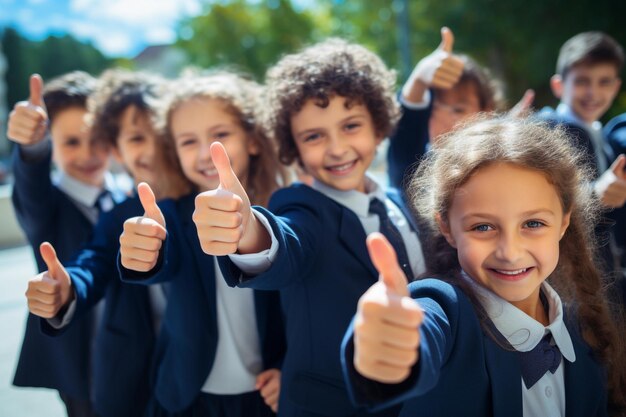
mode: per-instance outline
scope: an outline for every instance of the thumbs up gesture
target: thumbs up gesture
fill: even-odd
[[[200,243],[203,251],[208,254],[218,256],[236,253],[254,253],[270,247],[270,238],[265,229],[258,221],[252,212],[250,201],[246,192],[233,170],[229,158],[223,145],[218,142],[213,142],[210,148],[212,160],[220,179],[220,184],[217,189],[200,193],[195,200],[195,210],[193,214],[193,220],[196,226]]]
[[[594,185],[594,191],[604,205],[611,208],[618,208],[623,206],[626,202],[626,173],[624,170],[626,166],[626,156],[621,153],[608,170],[604,172],[596,181]]]
[[[73,297],[73,293],[71,289],[71,281],[68,273],[58,259],[52,244],[45,242],[40,245],[40,253],[49,270],[39,274],[28,282],[28,288],[25,294],[27,298],[29,311],[33,314],[46,319],[55,317],[63,307],[67,305]]]
[[[156,265],[163,242],[167,236],[165,219],[161,211],[157,205],[154,193],[148,184],[143,182],[139,184],[137,189],[139,198],[144,209],[144,216],[130,218],[124,222],[123,231],[120,237],[120,256],[122,265],[128,269],[141,272],[146,272],[152,270]]]
[[[8,124],[7,137],[16,143],[23,145],[31,145],[39,142],[45,138],[45,134],[47,127],[48,117],[43,99],[43,79],[37,74],[30,76],[30,96],[28,101],[23,101],[16,103],[13,110],[10,114]]]
[[[409,295],[406,277],[398,263],[394,249],[381,233],[373,233],[368,236],[367,243],[370,256],[379,274],[379,280],[362,295],[359,301],[355,320],[354,343],[355,347],[354,364],[357,371],[367,378],[386,383],[400,383],[408,377],[411,369],[418,359],[418,349],[420,341],[419,328],[423,319],[423,311]]]
[[[414,103],[419,103],[423,102],[423,94],[425,90],[429,88],[448,89],[452,88],[459,80],[462,74],[464,63],[460,58],[452,54],[454,41],[454,36],[451,30],[444,26],[441,30],[442,41],[439,46],[430,54],[419,61],[403,88],[402,94],[407,101]]]

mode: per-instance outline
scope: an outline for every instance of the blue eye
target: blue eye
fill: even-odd
[[[225,138],[229,136],[230,134],[230,132],[224,131],[223,132],[219,132],[214,135],[216,140],[220,140]]]
[[[304,140],[306,142],[313,141],[321,137],[320,136],[320,135],[316,133],[314,134],[312,134],[305,137]]]
[[[539,221],[535,220],[531,220],[531,221],[526,222],[526,227],[531,228],[539,228],[543,226],[545,226],[545,224]]]
[[[486,232],[494,229],[490,226],[486,224],[481,224],[476,226],[471,229],[480,232]]]

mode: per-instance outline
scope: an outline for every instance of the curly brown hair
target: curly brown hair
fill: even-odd
[[[120,117],[129,106],[134,106],[144,114],[148,115],[154,124],[157,104],[164,94],[166,89],[165,80],[153,74],[142,72],[134,72],[122,69],[110,69],[102,73],[98,80],[97,90],[90,96],[88,103],[89,116],[92,126],[92,137],[97,140],[101,140],[116,147],[119,130]]]
[[[571,212],[570,224],[560,243],[559,265],[548,279],[560,295],[565,305],[574,312],[583,338],[605,364],[609,377],[608,383],[612,405],[624,408],[626,392],[623,347],[618,330],[622,322],[620,308],[607,302],[605,282],[595,261],[597,257],[594,236],[594,226],[599,216],[600,205],[588,186],[592,174],[584,162],[583,155],[572,146],[564,131],[552,128],[535,120],[501,117],[489,119],[482,118],[442,138],[440,144],[427,155],[412,178],[410,190],[412,204],[432,235],[431,256],[427,256],[429,273],[459,285],[473,302],[483,321],[483,328],[487,328],[485,315],[472,290],[460,276],[461,269],[455,249],[447,243],[437,225],[436,215],[446,222],[456,190],[468,181],[476,171],[491,164],[505,162],[543,173],[558,193],[564,212]]]
[[[53,123],[56,116],[59,112],[69,108],[76,107],[86,109],[88,99],[94,92],[96,88],[96,79],[87,73],[82,71],[74,71],[53,79],[45,85],[43,92],[43,97],[50,123]]]
[[[103,141],[116,147],[120,130],[121,117],[129,107],[135,107],[137,112],[134,117],[146,117],[160,142],[164,165],[160,184],[150,184],[153,188],[158,189],[170,197],[184,195],[191,189],[191,185],[183,174],[174,148],[171,143],[156,126],[156,116],[159,105],[167,89],[167,83],[165,79],[153,74],[142,72],[134,72],[122,69],[111,69],[104,72],[99,78],[96,90],[89,98],[87,106],[89,111],[88,118],[91,124],[91,136],[94,140]]]
[[[247,183],[247,190],[251,203],[266,206],[272,193],[277,189],[287,184],[287,173],[285,167],[278,162],[275,143],[266,133],[259,121],[259,111],[263,106],[261,101],[262,87],[258,84],[245,76],[231,72],[216,71],[201,75],[191,75],[184,76],[173,82],[166,98],[162,103],[158,116],[158,124],[163,127],[169,141],[173,144],[174,140],[171,135],[171,119],[174,112],[183,104],[193,99],[202,98],[219,100],[225,107],[239,122],[241,126],[251,139],[258,143],[260,151],[257,155],[250,155],[250,165]]]
[[[279,146],[279,160],[287,166],[300,159],[291,130],[291,117],[299,112],[308,100],[314,100],[319,107],[326,107],[333,96],[347,97],[346,107],[357,103],[366,106],[371,116],[377,136],[384,137],[390,134],[401,113],[395,96],[396,76],[395,71],[389,70],[377,55],[360,45],[349,43],[340,39],[330,39],[309,47],[298,53],[287,55],[267,71],[266,80],[266,95],[263,118],[268,131],[276,138]]]

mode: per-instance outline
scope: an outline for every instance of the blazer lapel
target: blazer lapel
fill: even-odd
[[[493,413],[494,416],[522,417],[522,414],[521,373],[518,360],[515,352],[511,351],[505,350],[488,335],[484,335],[486,356],[486,361],[487,371],[491,382]]]

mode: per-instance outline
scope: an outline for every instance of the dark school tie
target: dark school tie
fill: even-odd
[[[520,361],[522,377],[527,388],[530,389],[538,380],[542,378],[545,373],[549,371],[554,374],[561,363],[562,355],[558,347],[550,344],[551,335],[547,333],[541,340],[531,351],[525,352],[518,352]]]
[[[399,231],[388,216],[385,204],[379,199],[375,198],[370,201],[369,213],[378,215],[380,221],[380,227],[379,231],[384,235],[391,244],[396,252],[399,262],[410,283],[415,277],[412,271],[405,244]]]
[[[99,215],[104,212],[108,212],[114,207],[115,203],[112,196],[111,192],[107,190],[103,190],[99,195],[94,204],[94,206],[97,210]]]

